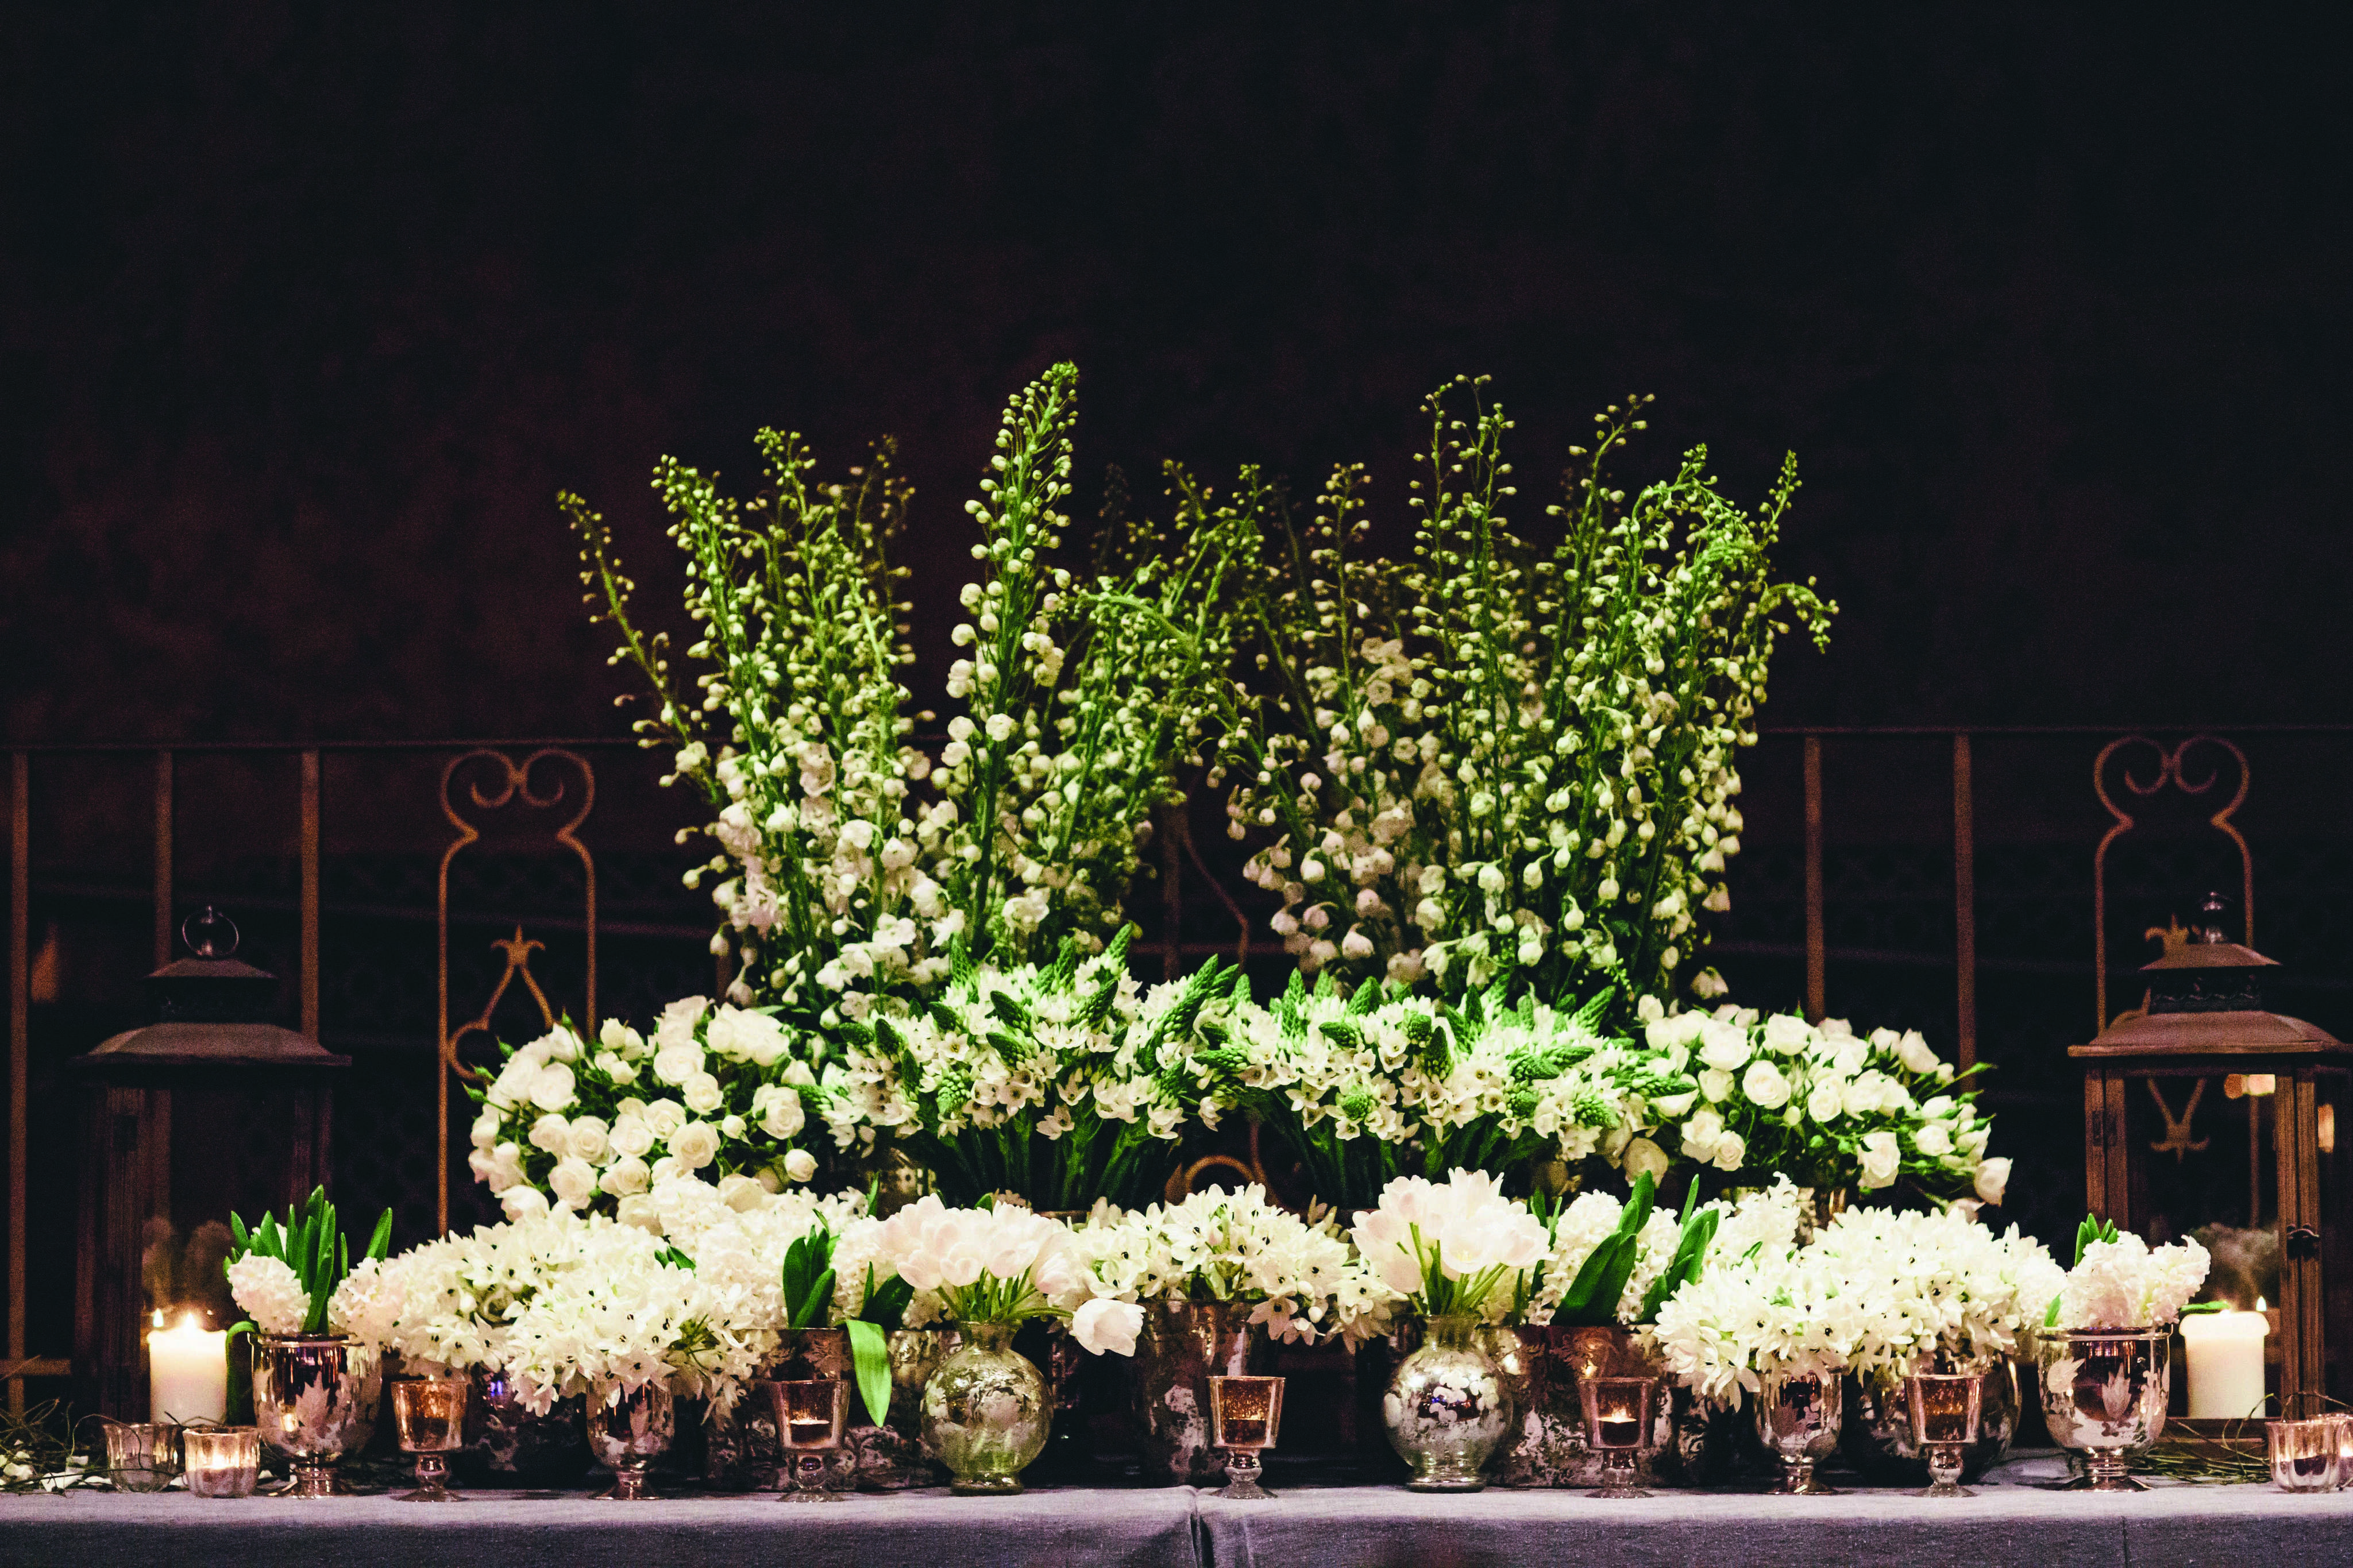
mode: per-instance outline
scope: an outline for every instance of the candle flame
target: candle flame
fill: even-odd
[[[197,1315],[191,1311],[184,1314],[181,1325],[184,1331],[195,1332],[201,1329],[201,1324]]]
[[[2267,1310],[2266,1300],[2259,1294],[2253,1310],[2260,1312]]]
[[[153,1311],[152,1321],[152,1327],[160,1330],[164,1326],[164,1313],[160,1308]]]

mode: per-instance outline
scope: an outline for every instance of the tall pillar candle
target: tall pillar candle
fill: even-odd
[[[175,1329],[154,1328],[149,1336],[152,1422],[221,1421],[226,1417],[227,1374],[225,1331],[206,1331],[191,1316]]]
[[[2264,1350],[2267,1329],[2264,1314],[2253,1310],[2186,1315],[2180,1321],[2188,1368],[2188,1415],[2193,1419],[2261,1419],[2265,1414]]]

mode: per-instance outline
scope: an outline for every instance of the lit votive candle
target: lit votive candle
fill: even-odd
[[[259,1434],[254,1426],[190,1428],[182,1434],[186,1489],[195,1496],[222,1498],[251,1497],[256,1486],[259,1464]]]
[[[2186,1315],[2180,1321],[2189,1374],[2187,1415],[2193,1419],[2261,1419],[2266,1413],[2264,1371],[2265,1316],[2258,1310]]]
[[[220,1422],[227,1415],[227,1331],[204,1330],[193,1316],[185,1317],[178,1328],[164,1329],[159,1320],[149,1337],[151,1384],[151,1420],[155,1423]]]

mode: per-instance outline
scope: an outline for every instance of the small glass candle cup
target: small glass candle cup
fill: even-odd
[[[442,1456],[464,1446],[464,1423],[472,1384],[470,1375],[397,1379],[389,1387],[400,1449],[416,1457],[417,1489],[396,1499],[402,1501],[452,1502],[462,1500],[446,1489],[447,1462]]]
[[[2265,1424],[2267,1451],[2274,1484],[2283,1490],[2294,1492],[2318,1492],[2333,1489],[2337,1483],[2340,1447],[2337,1420],[2327,1415],[2306,1419],[2274,1419]]]
[[[1602,1457],[1604,1473],[1603,1485],[1588,1495],[1599,1499],[1644,1498],[1651,1495],[1638,1483],[1638,1457],[1650,1447],[1653,1404],[1659,1385],[1656,1378],[1596,1377],[1579,1382],[1588,1447]]]
[[[196,1497],[237,1499],[252,1497],[256,1489],[259,1466],[259,1436],[257,1426],[190,1426],[181,1432],[186,1491]]]
[[[825,1456],[841,1444],[847,1405],[847,1384],[838,1377],[772,1381],[766,1384],[773,1404],[779,1440],[792,1465],[791,1480],[782,1500],[804,1503],[841,1501],[840,1494],[824,1485]]]
[[[2353,1485],[2353,1414],[2334,1413],[2326,1417],[2335,1425],[2337,1438],[2337,1465],[2333,1485],[2334,1489],[2343,1489]]]
[[[164,1489],[177,1471],[176,1437],[178,1428],[170,1424],[123,1423],[109,1420],[103,1422],[108,1476],[119,1489],[136,1492],[150,1492]]]
[[[1932,1481],[1917,1496],[1931,1498],[1963,1498],[1976,1495],[1959,1484],[1968,1447],[1978,1440],[1981,1422],[1984,1373],[1980,1371],[1954,1373],[1915,1372],[1905,1379],[1913,1440],[1925,1457]]]
[[[1270,1500],[1271,1497],[1260,1483],[1261,1469],[1261,1452],[1277,1446],[1286,1379],[1280,1376],[1213,1375],[1208,1378],[1212,1446],[1227,1452],[1227,1485],[1214,1495],[1230,1500]]]

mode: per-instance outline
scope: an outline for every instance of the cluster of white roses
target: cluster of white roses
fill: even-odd
[[[1758,1388],[1767,1374],[1852,1372],[1885,1384],[1930,1358],[1968,1363],[2014,1352],[2058,1286],[2062,1273],[2042,1247],[2011,1228],[2000,1237],[1957,1211],[1920,1213],[1862,1208],[1847,1212],[1802,1247],[1770,1244],[1739,1255],[1717,1246],[1708,1268],[1664,1303],[1652,1335],[1669,1371],[1704,1397],[1725,1400]]]
[[[2063,1329],[2145,1328],[2173,1322],[2204,1283],[2211,1261],[2207,1249],[2192,1237],[2151,1249],[2141,1237],[2127,1231],[2112,1240],[2090,1241],[2059,1290],[2056,1327]]]
[[[1683,1079],[1675,1092],[1652,1097],[1650,1110],[1662,1120],[1679,1122],[1670,1142],[1683,1157],[1729,1172],[1782,1172],[1813,1187],[1881,1189],[1906,1177],[1929,1197],[2000,1203],[2008,1180],[2010,1159],[1986,1157],[1991,1122],[1977,1108],[1975,1094],[1916,1033],[1880,1029],[1860,1037],[1841,1019],[1813,1026],[1801,1017],[1733,1007],[1666,1015],[1654,998],[1642,1004],[1647,1040],[1661,1073]]]
[[[1253,1184],[1233,1193],[1217,1187],[1130,1214],[1103,1208],[1076,1232],[1077,1247],[1101,1290],[1125,1301],[1219,1301],[1250,1305],[1250,1319],[1276,1340],[1308,1343],[1336,1337],[1353,1343],[1385,1332],[1398,1297],[1356,1256],[1335,1218],[1320,1214],[1305,1218],[1270,1204],[1262,1188]]]
[[[1499,1286],[1540,1264],[1547,1249],[1545,1228],[1523,1202],[1504,1196],[1498,1177],[1456,1168],[1443,1184],[1402,1176],[1386,1186],[1376,1207],[1358,1215],[1351,1236],[1361,1256],[1384,1284],[1428,1317],[1483,1314]]]
[[[1588,1191],[1569,1201],[1552,1227],[1552,1244],[1535,1278],[1527,1282],[1521,1321],[1536,1327],[1549,1323],[1561,1299],[1600,1244],[1619,1228],[1625,1204],[1612,1194]],[[1717,1211],[1717,1225],[1702,1263],[1703,1269],[1763,1251],[1786,1251],[1794,1242],[1799,1228],[1804,1194],[1784,1177],[1736,1201],[1715,1200],[1701,1208]],[[1652,1288],[1673,1259],[1683,1228],[1680,1215],[1658,1207],[1637,1233],[1634,1260],[1616,1308],[1617,1321],[1630,1325],[1640,1322],[1641,1309]]]
[[[471,1130],[470,1170],[495,1194],[511,1219],[546,1208],[609,1212],[670,1176],[708,1171],[752,1175],[773,1189],[811,1178],[815,1155],[795,1146],[807,1122],[807,1100],[820,1099],[813,1075],[783,1026],[768,1014],[691,996],[670,1005],[649,1037],[616,1020],[607,1020],[593,1048],[566,1024],[511,1052],[495,1079],[476,1093],[481,1108]]]
[[[1450,994],[1515,973],[1550,997],[1580,993],[1622,973],[1642,990],[1669,989],[1694,942],[1697,910],[1725,908],[1724,863],[1738,847],[1736,748],[1752,743],[1776,633],[1785,617],[1821,638],[1831,611],[1806,587],[1771,582],[1767,556],[1796,480],[1787,468],[1761,515],[1747,514],[1719,493],[1694,450],[1670,480],[1628,493],[1609,486],[1603,465],[1641,423],[1639,400],[1601,415],[1594,450],[1569,449],[1578,464],[1551,540],[1515,530],[1504,515],[1515,493],[1499,447],[1509,424],[1467,378],[1432,395],[1427,472],[1413,488],[1419,518],[1410,563],[1359,558],[1366,477],[1355,465],[1336,471],[1304,536],[1275,542],[1260,615],[1271,630],[1260,661],[1273,688],[1222,753],[1239,778],[1228,805],[1233,836],[1276,835],[1248,864],[1250,877],[1284,900],[1274,926],[1304,966],[1410,983],[1428,973]]]

